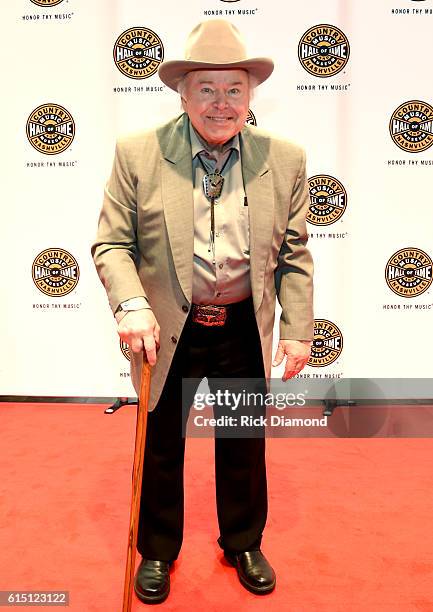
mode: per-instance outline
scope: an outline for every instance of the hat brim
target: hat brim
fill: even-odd
[[[220,70],[239,69],[246,70],[256,81],[257,85],[261,84],[272,74],[274,67],[273,61],[269,58],[254,58],[237,62],[220,64],[187,60],[176,60],[163,62],[160,66],[158,72],[159,76],[163,83],[175,91],[178,91],[178,85],[182,78],[191,71],[200,70]]]

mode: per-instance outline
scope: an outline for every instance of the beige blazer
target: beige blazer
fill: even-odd
[[[153,410],[159,398],[180,336],[191,304],[192,287],[194,226],[192,180],[192,164],[187,115],[183,114],[158,128],[118,140],[112,173],[107,185],[96,240],[92,246],[92,253],[99,276],[106,290],[113,313],[122,301],[135,296],[147,296],[160,327],[160,349],[152,374],[149,410]],[[242,169],[248,202],[250,238],[250,270],[253,302],[261,341],[266,376],[270,378],[272,342],[276,296],[281,304],[280,339],[311,340],[313,332],[312,291],[313,260],[306,246],[306,216],[309,201],[304,152],[297,146],[254,127],[245,126],[240,135]],[[142,355],[131,353],[131,378],[138,394]]]

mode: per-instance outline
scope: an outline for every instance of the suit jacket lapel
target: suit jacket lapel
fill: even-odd
[[[263,297],[265,269],[272,243],[274,219],[274,208],[272,174],[267,161],[267,151],[264,145],[259,145],[258,139],[253,134],[253,128],[246,127],[241,133],[241,150],[243,175],[248,202],[250,238],[250,274],[255,312],[259,309]]]
[[[192,296],[193,252],[194,228],[191,149],[189,136],[187,115],[183,115],[176,122],[167,142],[161,144],[163,158],[161,159],[162,197],[165,218],[171,251],[178,280],[186,299],[191,302]]]

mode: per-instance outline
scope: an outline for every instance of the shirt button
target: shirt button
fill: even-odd
[[[223,268],[223,264],[221,262],[218,267],[220,268],[218,269],[222,269]]]
[[[177,342],[177,338],[175,336],[171,336],[171,340],[175,345]]]
[[[183,312],[187,313],[189,309],[187,305],[183,305],[182,308]]]

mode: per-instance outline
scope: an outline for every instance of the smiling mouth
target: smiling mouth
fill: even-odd
[[[232,117],[224,117],[212,116],[208,116],[207,118],[212,121],[219,123],[223,123],[229,121],[230,121],[234,118]]]

